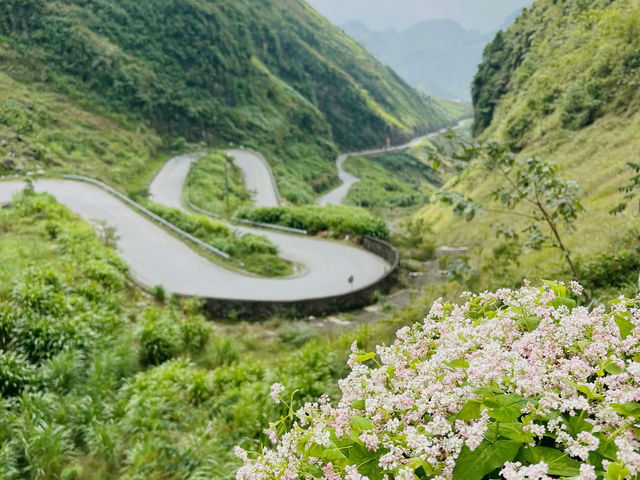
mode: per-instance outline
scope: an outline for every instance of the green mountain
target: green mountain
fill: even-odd
[[[212,144],[242,143],[262,150],[274,166],[284,195],[295,202],[310,201],[315,191],[323,190],[338,182],[331,162],[338,149],[350,150],[402,140],[449,122],[449,114],[437,102],[417,92],[301,0],[221,0],[155,0],[149,2],[102,0],[88,2],[81,0],[1,0],[0,5],[0,84],[14,84],[0,99],[0,134],[11,139],[13,129],[22,140],[11,150],[47,167],[55,166],[101,175],[127,187],[137,175],[143,176],[149,161],[130,161],[126,167],[116,158],[110,159],[117,176],[100,159],[104,150],[128,151],[128,146],[118,145],[122,133],[137,131],[129,141],[137,145],[136,157],[154,157],[159,139],[202,141]],[[86,119],[89,124],[70,139],[58,127],[65,123],[77,131],[76,118]],[[83,141],[82,161],[75,159],[79,136]],[[43,130],[55,130],[54,134],[44,135]],[[98,145],[108,138],[109,147]]]
[[[637,110],[640,93],[637,87],[638,70],[640,66],[640,37],[638,33],[638,14],[637,2],[626,0],[609,1],[541,0],[519,17],[514,27],[504,33],[499,33],[485,49],[483,61],[473,82],[473,97],[476,114],[475,130],[478,134],[489,127],[516,148],[524,147],[551,129],[578,131],[609,115],[619,116],[632,114]]]
[[[631,205],[622,215],[609,214],[624,198],[620,189],[629,183],[634,174],[626,162],[637,162],[640,144],[640,8],[635,0],[538,0],[518,18],[513,27],[497,36],[485,49],[483,61],[474,80],[475,132],[481,140],[496,140],[504,142],[516,152],[519,159],[537,156],[558,165],[561,178],[575,181],[580,187],[580,198],[586,209],[577,219],[575,234],[564,230],[568,247],[579,263],[583,277],[600,276],[598,282],[615,287],[620,278],[614,278],[616,272],[624,272],[624,285],[635,292],[640,255],[636,248],[639,228],[637,212]],[[426,207],[421,216],[430,221],[441,243],[464,245],[475,248],[473,257],[486,279],[491,277],[499,243],[493,225],[507,221],[517,231],[524,229],[528,220],[490,212],[475,218],[473,226],[452,214],[450,207],[435,204]],[[496,175],[473,165],[469,170],[449,182],[448,187],[476,199],[488,199],[494,188],[501,186]],[[549,249],[527,253],[519,259],[518,274],[532,279],[544,276],[562,276],[561,258]],[[508,276],[502,274],[495,278],[495,284],[509,282]]]

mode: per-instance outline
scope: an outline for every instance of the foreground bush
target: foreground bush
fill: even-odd
[[[389,347],[378,347],[377,354],[358,352],[354,345],[349,362],[352,372],[341,384],[342,400],[332,405],[326,395],[282,419],[268,431],[276,447],[264,449],[251,460],[240,447],[235,452],[246,461],[238,474],[238,480],[279,479],[381,480],[386,479],[479,479],[535,480],[572,477],[582,480],[638,478],[640,465],[640,301],[620,298],[612,303],[610,313],[603,306],[590,310],[578,306],[562,284],[551,284],[539,289],[528,285],[518,291],[503,290],[471,297],[463,306],[436,302],[423,323],[397,332],[397,341]],[[284,387],[276,383],[271,390],[277,402]],[[583,290],[575,282],[571,287],[576,296]]]
[[[389,230],[385,221],[362,208],[345,206],[329,206],[307,205],[305,206],[265,207],[256,209],[242,208],[236,212],[236,217],[257,222],[275,224],[288,227],[307,230],[311,234],[316,234],[322,231],[327,231],[337,234],[368,235],[385,240],[389,239]]]

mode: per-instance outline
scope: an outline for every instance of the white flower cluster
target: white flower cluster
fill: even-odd
[[[610,478],[635,478],[640,472],[640,312],[637,301],[620,298],[608,309],[576,307],[562,283],[536,289],[528,284],[518,291],[505,290],[468,297],[462,306],[435,302],[424,323],[398,331],[394,345],[377,347],[376,366],[369,366],[372,355],[365,355],[354,347],[350,358],[351,374],[339,382],[343,398],[333,406],[326,397],[315,403],[307,404],[297,412],[293,427],[268,448],[246,461],[237,474],[238,480],[297,479],[362,480],[372,476],[386,480],[424,478],[443,479],[462,478],[463,463],[497,439],[514,447],[511,457],[495,470],[507,480],[544,480],[568,475],[556,473],[554,463],[546,461],[544,455],[557,454],[579,480],[594,480],[614,467],[621,476]],[[576,294],[583,292],[579,284],[572,283],[569,288]],[[275,399],[283,390],[278,384],[272,392]]]

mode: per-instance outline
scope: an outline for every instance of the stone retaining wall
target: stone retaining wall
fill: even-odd
[[[400,256],[396,248],[387,242],[368,236],[364,236],[361,241],[361,246],[372,253],[386,260],[390,265],[386,274],[375,282],[367,286],[342,295],[287,302],[255,301],[242,301],[210,298],[206,299],[206,309],[212,316],[227,316],[232,315],[249,320],[260,320],[268,317],[278,312],[282,312],[297,316],[320,316],[364,307],[374,302],[376,293],[388,293],[395,282],[399,268]]]

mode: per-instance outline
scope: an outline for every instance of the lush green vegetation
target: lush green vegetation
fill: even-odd
[[[423,162],[410,152],[404,151],[376,157],[351,156],[345,163],[345,170],[357,176],[361,181],[353,186],[349,191],[346,200],[348,204],[371,208],[390,207],[406,207],[424,204],[437,187],[441,185],[440,175],[428,164]]]
[[[250,202],[250,195],[244,184],[242,172],[224,152],[216,152],[207,154],[193,163],[187,177],[185,188],[186,199],[201,209],[224,216],[229,216],[241,206],[247,206]]]
[[[636,112],[640,101],[637,85],[638,71],[640,67],[640,13],[635,2],[627,0],[610,1],[544,0],[537,2],[518,19],[514,27],[498,35],[485,51],[484,60],[474,81],[474,104],[476,108],[475,132],[480,133],[492,124],[491,132],[500,135],[514,148],[520,148],[544,136],[550,129],[561,128],[575,131],[592,124],[598,119],[608,114],[627,115]]]
[[[495,140],[518,152],[515,160],[520,163],[539,156],[545,163],[558,166],[557,179],[576,182],[579,187],[578,198],[587,210],[573,223],[574,235],[565,227],[558,229],[567,250],[576,260],[576,269],[588,287],[596,289],[598,299],[606,299],[616,287],[628,296],[635,296],[637,280],[633,265],[639,260],[635,248],[638,219],[635,208],[611,215],[623,201],[634,175],[627,163],[635,158],[640,147],[640,115],[636,89],[637,71],[630,60],[638,48],[636,37],[629,34],[640,27],[639,9],[634,2],[542,1],[538,2],[488,48],[476,80],[476,129],[483,132],[479,140]],[[523,278],[555,277],[567,280],[575,276],[559,251],[522,249],[507,237],[496,238],[496,225],[505,223],[504,208],[494,205],[473,220],[472,226],[443,206],[430,204],[419,215],[433,230],[439,244],[471,247],[467,261],[450,264],[467,284],[466,288],[479,289],[518,285]],[[472,164],[467,171],[448,180],[446,188],[483,203],[506,185],[503,176],[479,162]],[[599,113],[587,122],[574,123],[569,117],[583,110],[570,92],[577,89],[611,97],[599,103]],[[514,232],[524,232],[530,220],[525,217],[512,216],[507,222]],[[483,117],[489,105],[485,100],[495,103],[491,116]],[[499,94],[492,90],[503,84],[504,92]],[[529,208],[522,208],[521,213],[530,214]],[[525,126],[517,132],[516,125]]]
[[[222,222],[205,215],[186,213],[180,210],[168,207],[149,201],[143,201],[144,205],[153,212],[184,231],[231,256],[235,262],[240,262],[241,268],[247,271],[268,277],[279,277],[291,275],[293,271],[292,264],[278,257],[278,248],[265,237],[252,234],[236,235],[228,225]],[[237,264],[227,265],[238,269]]]
[[[262,432],[287,409],[264,400],[276,378],[296,390],[295,408],[325,393],[336,394],[337,380],[346,374],[345,362],[354,336],[367,349],[383,339],[392,339],[397,328],[420,320],[428,310],[420,303],[397,318],[337,338],[277,319],[266,325],[203,322],[198,300],[160,304],[127,281],[127,267],[88,226],[49,196],[28,194],[17,195],[11,207],[0,211],[0,479],[58,479],[211,478],[231,480],[241,462],[232,454],[235,443],[253,451],[268,438]]]
[[[459,147],[457,141],[451,138],[451,134],[447,132],[433,136],[420,145],[403,150],[371,156],[349,156],[344,166],[346,170],[362,180],[351,188],[346,198],[346,203],[373,209],[377,211],[384,208],[394,209],[397,215],[397,207],[406,207],[421,206],[428,202],[432,193],[440,187],[451,176],[466,165],[462,162],[449,161],[445,156],[453,154]],[[458,139],[467,140],[470,136],[470,125],[468,121],[455,130]],[[461,105],[451,101],[452,106]]]
[[[76,109],[76,118],[89,117],[96,133],[87,132],[77,147],[64,141],[70,134],[45,137],[38,128],[35,135],[25,135],[20,153],[28,156],[35,150],[33,161],[40,166],[47,153],[67,171],[88,158],[104,168],[120,152],[133,163],[145,165],[156,150],[127,148],[127,142],[145,145],[145,134],[157,141],[156,134],[165,139],[165,146],[181,147],[186,140],[223,144],[243,144],[262,151],[274,168],[283,196],[296,203],[308,202],[338,181],[333,163],[338,148],[348,150],[409,138],[415,133],[442,126],[451,120],[448,107],[414,90],[301,0],[253,2],[248,0],[215,2],[208,0],[178,3],[164,0],[149,4],[131,0],[69,1],[61,4],[52,0],[4,0],[0,5],[0,72],[20,89],[38,92],[33,97],[53,100],[63,94],[64,112]],[[11,130],[6,135],[29,130],[34,118],[57,132],[65,130],[55,123],[59,115],[55,109],[31,108],[31,93],[5,103],[0,123]],[[128,176],[141,166],[118,162],[119,171],[85,165],[81,170],[102,173],[105,180],[128,183]],[[131,130],[121,141],[109,131]]]
[[[338,235],[368,235],[385,240],[389,238],[389,230],[385,221],[362,208],[345,206],[327,206],[310,205],[306,206],[294,206],[266,207],[253,209],[243,208],[236,212],[236,217],[257,222],[274,224],[294,228],[306,230],[313,235],[323,232]]]
[[[86,109],[67,94],[55,92],[53,88],[15,80],[5,70],[18,61],[15,52],[8,50],[6,44],[0,40],[0,175],[42,170],[53,175],[62,172],[88,175],[104,179],[114,186],[131,193],[145,189],[147,180],[167,157],[158,153],[161,142],[156,133],[141,124],[99,111]]]

